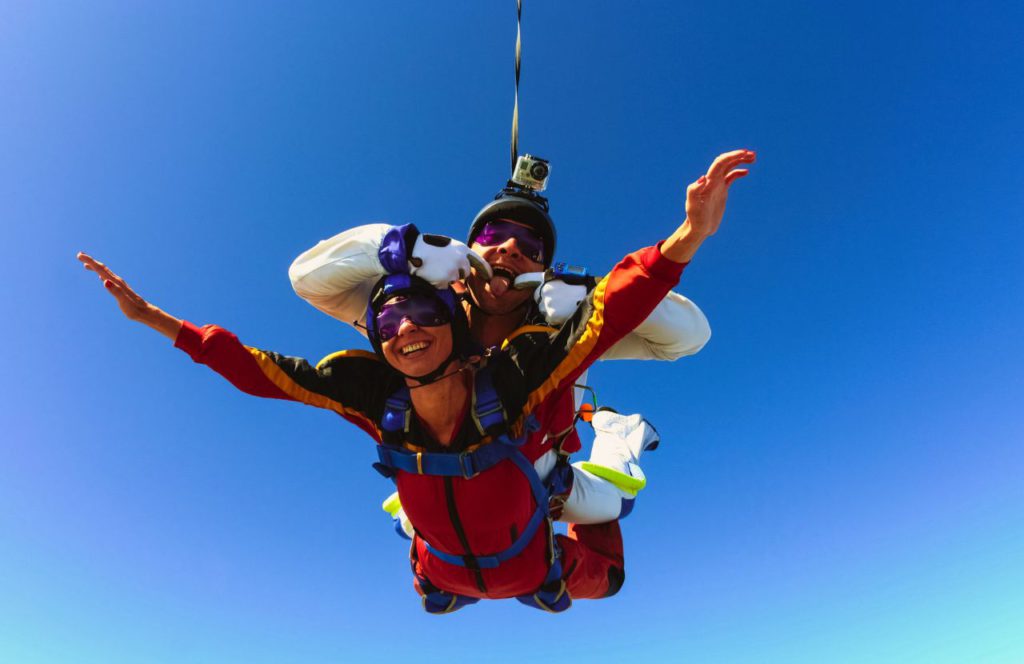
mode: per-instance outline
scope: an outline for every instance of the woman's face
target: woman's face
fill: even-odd
[[[427,303],[425,298],[399,296],[387,301],[378,315],[378,329],[381,333],[383,356],[391,367],[408,376],[422,376],[435,370],[450,356],[453,348],[452,327],[447,312],[431,311],[431,307],[436,307],[436,302]]]

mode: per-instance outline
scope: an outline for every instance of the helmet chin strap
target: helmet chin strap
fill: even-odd
[[[454,375],[466,369],[469,365],[460,367],[447,374],[445,372],[453,361],[461,359],[454,347],[452,351],[449,355],[436,369],[421,376],[414,376],[398,371],[404,377],[413,380],[420,384],[409,388],[414,389],[434,383],[440,380]]]

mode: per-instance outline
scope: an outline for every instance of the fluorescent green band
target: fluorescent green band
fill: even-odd
[[[634,496],[646,486],[646,478],[636,478],[616,470],[589,462],[583,462],[579,465],[582,469],[610,482],[618,488]]]
[[[395,517],[397,513],[401,508],[401,501],[398,493],[394,491],[382,504],[382,509],[386,512],[393,518]]]

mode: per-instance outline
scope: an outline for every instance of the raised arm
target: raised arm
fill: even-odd
[[[293,288],[298,295],[319,310],[349,325],[355,325],[365,336],[365,329],[357,327],[365,324],[366,304],[372,287],[386,272],[379,258],[378,253],[382,241],[391,226],[384,224],[370,224],[347,230],[319,243],[296,258],[289,269],[289,277]]]
[[[697,305],[679,293],[670,292],[645,320],[604,354],[600,359],[674,360],[697,352],[710,340],[711,331],[707,319]],[[566,279],[535,273],[520,276],[515,283],[527,286],[539,281],[534,293],[534,300],[547,325],[561,326],[576,310],[596,284],[592,277]]]
[[[649,316],[632,331],[603,354],[600,360],[622,360],[626,359],[670,361],[698,353],[711,338],[711,329],[706,317],[696,304],[682,295],[673,291],[663,299]]]
[[[686,220],[657,248],[649,248],[629,255],[601,280],[574,314],[548,343],[537,342],[535,334],[518,342],[513,338],[512,356],[520,355],[518,364],[531,391],[529,406],[536,406],[553,393],[571,386],[576,377],[611,347],[647,319],[679,279],[683,269],[703,242],[717,231],[723,217],[729,185],[748,171],[736,167],[754,161],[754,152],[742,150],[720,155],[707,173],[687,188]]]
[[[643,322],[605,352],[601,359],[643,359],[674,360],[697,352],[710,340],[711,332],[707,319],[697,305],[678,293],[670,292]],[[723,214],[729,186],[738,178],[747,174],[748,170],[735,167],[755,160],[754,152],[739,150],[721,155],[714,161],[707,173],[687,188],[686,220],[660,247],[666,257],[677,262],[689,262],[703,242],[718,230]],[[539,281],[534,297],[540,311],[550,325],[562,325],[587,296],[593,280],[588,287],[585,280],[544,279],[542,273],[521,276],[517,283],[528,284]]]
[[[126,317],[144,324],[171,339],[176,347],[185,352],[196,362],[213,369],[241,391],[256,396],[294,401],[333,411],[352,422],[372,435],[377,436],[378,405],[390,389],[391,374],[372,352],[358,351],[337,352],[314,366],[302,358],[292,357],[243,345],[233,333],[214,325],[199,327],[166,313],[140,296],[121,278],[102,263],[83,253],[79,253],[78,258],[87,269],[97,274]]]
[[[174,317],[148,302],[140,296],[119,276],[114,273],[104,264],[83,252],[78,252],[77,257],[86,269],[95,273],[103,283],[108,292],[114,297],[119,307],[127,318],[141,323],[175,341],[182,324],[182,320]]]
[[[739,166],[755,162],[756,154],[749,150],[736,150],[717,156],[707,173],[687,188],[686,217],[683,223],[660,247],[662,254],[671,261],[684,264],[690,262],[703,242],[718,230],[724,214],[729,188],[734,181],[748,174],[748,170]]]
[[[347,230],[319,243],[296,258],[289,269],[289,277],[296,293],[316,308],[345,323],[354,326],[365,336],[365,322],[366,304],[373,286],[384,274],[407,273],[421,277],[440,289],[468,274],[471,265],[490,277],[490,266],[464,244],[445,236],[421,234],[414,225],[391,226],[384,224],[370,224]]]

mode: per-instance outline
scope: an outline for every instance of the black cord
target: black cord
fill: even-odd
[[[511,135],[511,172],[514,173],[518,156],[518,126],[519,122],[518,99],[518,95],[520,78],[521,56],[521,22],[522,4],[521,0],[516,0],[517,8],[517,31],[515,57],[515,93]]]
[[[467,363],[451,372],[440,376],[432,380],[413,386],[408,386],[408,390],[412,390],[428,386],[434,383],[455,375],[462,372],[473,368],[473,365]],[[415,377],[407,376],[414,380],[418,379]]]

